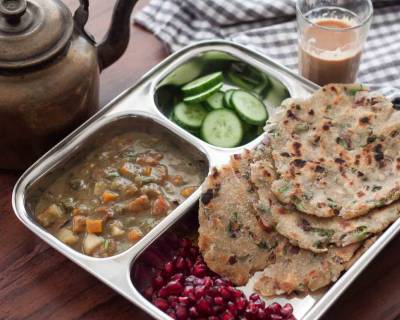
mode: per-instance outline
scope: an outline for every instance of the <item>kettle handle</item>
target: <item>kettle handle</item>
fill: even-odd
[[[129,43],[130,31],[130,17],[134,6],[138,0],[118,0],[114,8],[110,27],[106,34],[105,38],[97,45],[100,70],[103,70],[118,60],[125,51]],[[79,0],[80,4],[74,15],[74,19],[76,24],[89,41],[95,44],[94,38],[86,32],[84,28],[89,16],[89,0]]]

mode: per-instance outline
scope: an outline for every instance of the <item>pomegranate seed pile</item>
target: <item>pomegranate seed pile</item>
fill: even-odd
[[[174,319],[183,320],[189,319],[230,320],[236,319],[251,320],[259,319],[268,320],[295,320],[292,307],[289,303],[283,306],[275,302],[267,307],[258,294],[253,294],[247,299],[243,292],[234,288],[232,283],[227,278],[222,278],[208,269],[197,247],[192,245],[191,241],[187,239],[180,239],[176,255],[170,261],[166,262],[162,269],[157,271],[152,279],[152,285],[144,291],[144,295],[157,307]]]

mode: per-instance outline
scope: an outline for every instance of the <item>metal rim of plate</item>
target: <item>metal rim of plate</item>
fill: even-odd
[[[85,138],[94,134],[103,126],[122,117],[140,117],[150,119],[187,142],[208,158],[210,168],[226,162],[231,154],[236,153],[244,148],[252,148],[262,140],[262,135],[244,146],[228,149],[214,147],[195,137],[173,123],[164,116],[155,104],[154,97],[155,89],[162,79],[181,64],[202,53],[210,51],[221,51],[232,55],[243,61],[252,65],[282,81],[287,87],[291,95],[297,97],[307,95],[316,90],[318,86],[294,73],[287,68],[259,53],[243,46],[229,41],[214,40],[200,42],[189,46],[171,55],[149,71],[135,84],[126,90],[50,150],[35,163],[20,177],[13,190],[12,203],[14,211],[19,220],[29,229],[55,249],[109,286],[153,317],[159,319],[172,319],[142,296],[133,285],[130,274],[131,268],[137,257],[161,235],[180,219],[198,200],[200,193],[200,188],[164,219],[136,244],[120,254],[106,258],[95,258],[79,253],[61,242],[34,222],[25,205],[25,190],[58,165],[66,154],[74,151]],[[344,291],[350,284],[384,247],[400,231],[400,219],[387,229],[379,238],[358,260],[354,265],[339,278],[328,290],[305,314],[301,319],[308,320],[318,319]]]

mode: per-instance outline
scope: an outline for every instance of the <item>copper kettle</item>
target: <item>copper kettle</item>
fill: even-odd
[[[88,118],[99,108],[99,73],[118,59],[123,53],[128,45],[130,28],[129,23],[132,10],[137,0],[118,0],[114,9],[111,26],[104,40],[98,45],[84,28],[88,18],[89,0],[80,0],[80,5],[73,17],[67,7],[59,0],[0,0],[0,169],[24,169],[64,136]]]

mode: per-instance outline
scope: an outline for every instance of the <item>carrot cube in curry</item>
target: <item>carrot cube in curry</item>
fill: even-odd
[[[86,231],[89,233],[102,233],[103,231],[103,220],[99,219],[87,219],[86,222]]]
[[[103,192],[102,197],[102,201],[105,203],[109,202],[114,201],[119,197],[118,193],[117,193],[110,191],[107,190]]]
[[[119,169],[119,173],[123,176],[131,179],[135,179],[134,178],[142,173],[142,168],[139,166],[135,164],[129,162],[125,162]]]
[[[158,216],[167,214],[168,211],[170,207],[170,205],[166,199],[162,196],[160,196],[154,201],[153,205],[152,212],[153,215]]]
[[[137,213],[145,210],[149,208],[150,208],[150,203],[149,199],[147,195],[141,195],[141,196],[130,202],[127,207],[129,211]]]
[[[181,192],[180,192],[183,197],[187,198],[198,188],[193,186],[191,187],[187,187],[182,189]]]
[[[150,176],[152,172],[152,167],[145,167],[143,170],[143,174],[146,176]]]
[[[171,183],[175,186],[179,186],[183,184],[184,182],[183,177],[180,175],[176,175],[174,176],[170,176],[169,179]]]
[[[133,227],[128,233],[128,240],[134,242],[138,241],[139,240],[143,237],[143,232],[137,227]]]
[[[158,165],[160,160],[163,158],[163,154],[154,152],[148,152],[150,153],[145,153],[141,154],[137,157],[136,162],[141,165],[148,165],[153,166]]]
[[[72,210],[71,214],[72,216],[79,215],[88,215],[90,211],[88,207],[85,205],[82,204]]]
[[[77,233],[85,231],[86,227],[86,217],[81,215],[77,215],[72,217],[72,231],[75,233]]]

